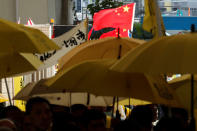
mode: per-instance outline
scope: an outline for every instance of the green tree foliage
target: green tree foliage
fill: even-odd
[[[153,37],[153,35],[151,33],[144,30],[143,31],[142,24],[140,23],[134,23],[133,30],[132,38],[133,36],[133,38],[144,39],[152,39]]]
[[[94,13],[95,13],[103,9],[106,9],[115,8],[123,5],[123,2],[120,2],[112,0],[106,0],[100,1],[102,0],[96,0],[94,4],[89,4],[87,7],[87,8],[90,12],[90,13],[92,16],[93,18]]]

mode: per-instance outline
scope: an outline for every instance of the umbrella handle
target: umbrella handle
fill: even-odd
[[[189,125],[189,130],[194,131],[195,131],[196,126],[195,125],[195,118],[191,118]]]
[[[121,54],[122,46],[121,44],[119,47],[119,50],[117,59],[119,60],[121,58]]]
[[[194,118],[194,76],[195,75],[191,74],[191,117]]]
[[[117,97],[117,109],[118,111],[119,101],[119,97]]]
[[[115,101],[116,97],[114,95],[113,99],[112,112],[111,117],[113,118],[114,111]]]
[[[71,108],[72,102],[72,93],[70,91],[70,99],[69,104]]]
[[[117,107],[116,114],[116,118],[120,119],[119,104],[119,97],[117,95]]]
[[[7,81],[6,76],[4,79],[5,81],[7,92],[9,100],[10,105],[12,105],[10,94]]]
[[[87,93],[87,106],[89,106],[90,102],[90,95],[91,94]]]
[[[195,127],[196,129],[195,124],[194,111],[194,76],[195,75],[191,74],[191,116],[190,127],[192,131],[195,131]]]

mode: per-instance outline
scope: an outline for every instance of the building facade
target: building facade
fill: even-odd
[[[49,23],[51,18],[52,18],[55,20],[55,24],[73,24],[73,0],[1,0],[0,3],[0,18],[6,19],[11,21],[16,22],[20,19],[20,21],[22,24],[26,24],[28,19],[30,18],[37,24],[44,24]]]

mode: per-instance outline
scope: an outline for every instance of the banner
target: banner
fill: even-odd
[[[87,24],[88,20],[87,19],[83,21],[75,27],[69,31],[65,33],[60,36],[53,39],[53,40],[61,49],[57,51],[55,51],[47,52],[43,54],[38,56],[44,63],[44,66],[39,69],[45,69],[43,68],[49,67],[58,63],[58,60],[63,56],[69,51],[73,48],[79,45],[87,40]]]

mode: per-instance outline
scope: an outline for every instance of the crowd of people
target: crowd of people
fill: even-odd
[[[81,104],[77,104],[67,107],[52,105],[45,99],[40,97],[35,97],[28,100],[26,104],[26,108],[25,112],[21,111],[18,107],[14,106],[10,106],[4,107],[0,110],[0,131],[65,131],[125,131],[123,130],[130,131],[176,131],[174,130],[182,131],[186,131],[190,130],[188,118],[188,114],[186,110],[178,108],[168,108],[164,106],[159,106],[154,104],[144,105],[135,106],[129,115],[129,117],[124,120],[121,120],[120,115],[117,110],[116,117],[110,120],[110,128],[106,128],[106,124],[107,120],[105,111],[100,108],[91,108]]]

